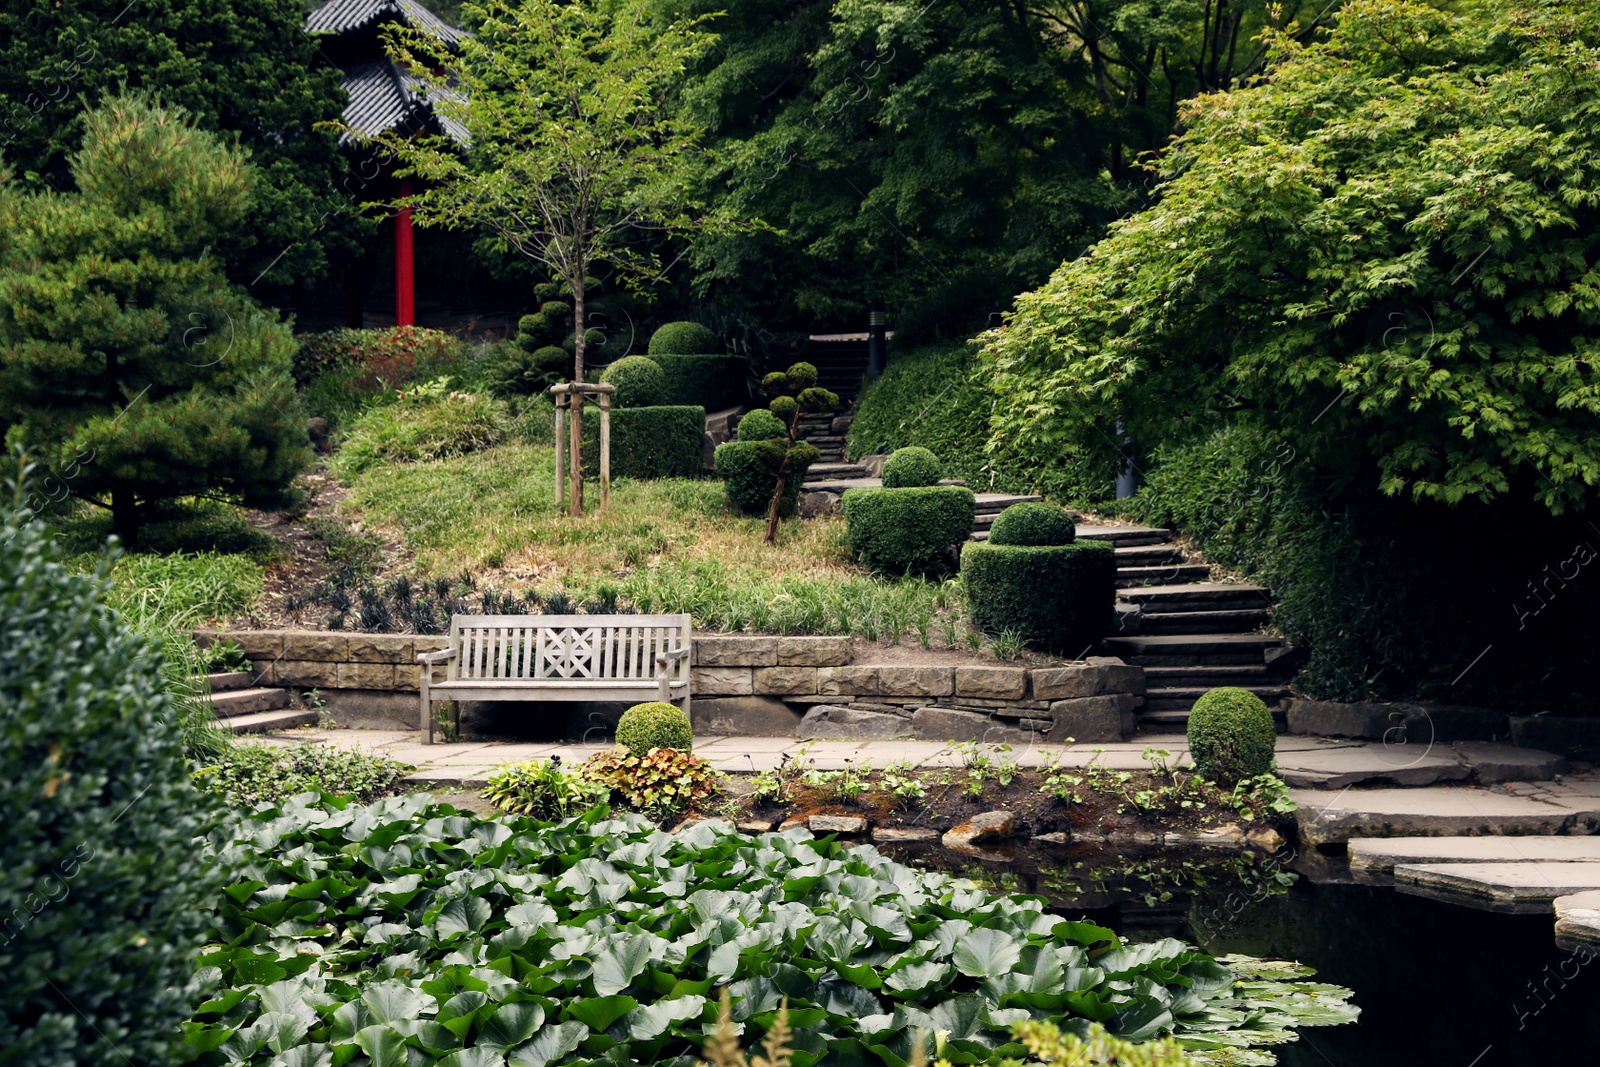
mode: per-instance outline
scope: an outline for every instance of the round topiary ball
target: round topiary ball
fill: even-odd
[[[906,488],[938,485],[942,472],[940,461],[930,450],[916,445],[895,450],[884,463],[881,475],[883,488]]]
[[[629,356],[615,362],[603,371],[600,377],[600,382],[614,385],[616,390],[613,396],[613,405],[619,408],[633,408],[660,405],[666,389],[665,375],[656,363],[644,356]]]
[[[691,724],[686,714],[678,707],[670,703],[656,701],[638,704],[626,710],[620,718],[615,735],[617,743],[627,748],[636,755],[644,756],[653,748],[669,748],[687,751],[691,749],[693,736]]]
[[[737,429],[737,440],[742,441],[753,441],[774,440],[786,437],[787,431],[780,419],[770,411],[765,409],[757,409],[751,411],[740,419]]]
[[[1190,713],[1187,730],[1191,755],[1201,776],[1229,789],[1242,780],[1270,772],[1274,766],[1276,727],[1269,708],[1258,696],[1243,688],[1223,687],[1210,690],[1195,702]]]
[[[1073,543],[1076,535],[1075,523],[1069,513],[1059,506],[1039,501],[1014,504],[1004,509],[992,524],[989,540],[991,544],[1034,546],[1063,545]]]
[[[659,327],[652,336],[647,349],[649,355],[678,355],[713,354],[723,350],[714,331],[698,323],[690,322],[671,322]]]

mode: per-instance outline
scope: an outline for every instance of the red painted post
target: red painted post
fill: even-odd
[[[396,294],[395,321],[397,326],[409,326],[415,324],[414,285],[414,255],[413,246],[412,211],[408,205],[400,208],[395,217],[394,241],[395,245],[395,282]],[[412,183],[410,178],[401,178],[399,184],[399,195],[403,198],[412,196]]]

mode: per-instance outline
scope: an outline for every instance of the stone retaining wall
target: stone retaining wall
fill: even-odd
[[[1145,688],[1143,669],[1106,656],[1054,667],[861,662],[850,637],[707,635],[694,637],[691,676],[695,725],[700,732],[762,736],[889,737],[1020,741],[1030,739],[1104,741],[1129,737]],[[256,666],[257,684],[324,691],[330,705],[360,711],[354,691],[370,694],[387,722],[403,717],[399,694],[416,694],[420,680],[415,655],[448,647],[447,636],[362,634],[331,631],[229,631],[225,633]],[[196,634],[203,643],[217,637],[216,630]]]

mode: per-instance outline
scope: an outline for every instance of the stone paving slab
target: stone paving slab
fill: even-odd
[[[1393,869],[1396,882],[1428,887],[1435,890],[1518,903],[1541,903],[1553,906],[1555,898],[1575,893],[1600,890],[1600,862],[1555,862],[1511,863],[1488,863],[1399,864]]]
[[[1391,870],[1397,864],[1560,862],[1600,862],[1600,836],[1524,836],[1430,837],[1374,839],[1352,838],[1347,843],[1349,862],[1352,869],[1380,872]]]
[[[1465,780],[1471,771],[1448,747],[1438,754],[1416,746],[1386,746],[1380,745],[1285,751],[1277,756],[1279,774],[1292,788],[1341,789],[1353,785],[1378,784],[1413,787]]]
[[[1600,891],[1588,891],[1555,898],[1553,905],[1556,916],[1555,932],[1558,938],[1591,943],[1600,943]]]
[[[1331,796],[1324,790],[1291,789],[1291,796],[1300,807],[1298,814],[1301,837],[1312,846],[1341,843],[1352,837],[1523,835],[1549,835],[1567,832],[1590,833],[1600,826],[1600,800],[1550,793],[1537,797],[1519,796],[1497,789],[1451,786],[1435,786],[1418,788],[1346,789]]]

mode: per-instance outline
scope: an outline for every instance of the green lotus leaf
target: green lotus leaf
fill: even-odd
[[[1022,945],[1011,934],[992,928],[980,928],[965,934],[954,946],[950,960],[960,972],[969,976],[983,978],[1004,974],[1020,963]]]
[[[544,1067],[566,1056],[576,1049],[590,1033],[589,1029],[583,1022],[567,1021],[544,1027],[527,1043],[512,1051],[508,1058],[511,1067]]]

